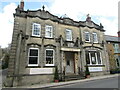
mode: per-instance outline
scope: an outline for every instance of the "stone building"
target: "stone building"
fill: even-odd
[[[107,45],[108,56],[109,56],[110,70],[112,70],[118,68],[120,68],[120,37],[114,36],[105,35],[105,38],[107,43],[106,47]]]
[[[14,15],[14,27],[12,40],[11,47],[9,64],[7,84],[9,86],[27,85],[29,84],[30,85],[36,83],[47,83],[53,81],[54,74],[54,70],[55,66],[57,66],[59,73],[59,77],[61,81],[65,75],[80,75],[80,74],[84,75],[85,70],[85,66],[88,65],[90,70],[91,76],[107,74],[109,73],[109,67],[108,58],[106,50],[104,34],[105,30],[103,28],[102,24],[98,25],[94,23],[89,15],[87,15],[87,19],[84,21],[74,21],[74,20],[67,17],[60,18],[57,16],[51,14],[50,12],[46,11],[44,6],[42,7],[42,11],[41,9],[33,11],[29,10],[25,11],[24,8],[24,1],[21,1],[20,6],[19,5],[16,9],[16,13]]]

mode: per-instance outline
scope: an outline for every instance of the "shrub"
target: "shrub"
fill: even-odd
[[[59,80],[58,70],[57,65],[55,68],[54,79],[55,80]]]
[[[86,66],[85,76],[88,75],[90,75],[89,69],[87,65]]]

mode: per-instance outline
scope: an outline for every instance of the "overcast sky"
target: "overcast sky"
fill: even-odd
[[[108,35],[117,36],[118,28],[118,1],[120,0],[24,0],[25,2],[25,10],[29,9],[30,10],[36,10],[41,8],[43,4],[44,6],[45,4],[45,9],[49,11],[51,13],[60,17],[61,15],[62,17],[65,13],[69,18],[71,18],[77,21],[85,21],[87,13],[88,15],[89,13],[91,17],[93,22],[95,22],[97,24],[103,23],[101,24],[103,25],[105,30],[106,30],[105,34]],[[5,47],[7,47],[8,44],[11,43],[13,30],[13,21],[14,23],[13,13],[15,12],[15,8],[16,8],[20,1],[21,0],[1,0],[0,3],[0,46]]]

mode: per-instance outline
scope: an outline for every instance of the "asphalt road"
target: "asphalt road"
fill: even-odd
[[[105,90],[103,89],[108,90],[120,90],[120,84],[119,86],[120,82],[119,79],[120,81],[120,75],[119,77],[117,76],[113,77],[111,77],[103,79],[92,80],[90,81],[80,82],[73,84],[58,86],[54,87],[56,86],[49,88],[4,88],[1,90],[65,90],[63,89],[68,90],[75,90],[73,89],[81,90],[85,90],[83,89],[88,90]]]
[[[118,77],[113,77],[111,78],[102,79],[98,80],[94,80],[86,82],[79,83],[67,85],[55,87],[53,88],[118,88],[118,85],[119,83],[120,84],[119,82],[118,84],[118,79]],[[120,80],[120,77],[119,78]],[[119,86],[120,88],[120,85]]]

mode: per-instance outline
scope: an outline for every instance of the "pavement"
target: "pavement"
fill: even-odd
[[[109,78],[120,76],[120,74],[109,74],[111,75],[97,76],[88,78],[79,80],[69,81],[63,82],[53,83],[41,84],[37,84],[28,86],[24,86],[14,87],[12,88],[38,88],[42,89],[46,88],[55,87],[59,86],[66,85],[74,84],[80,82],[78,83],[82,82],[80,83],[85,82],[87,82],[92,80],[96,80],[100,79]]]

